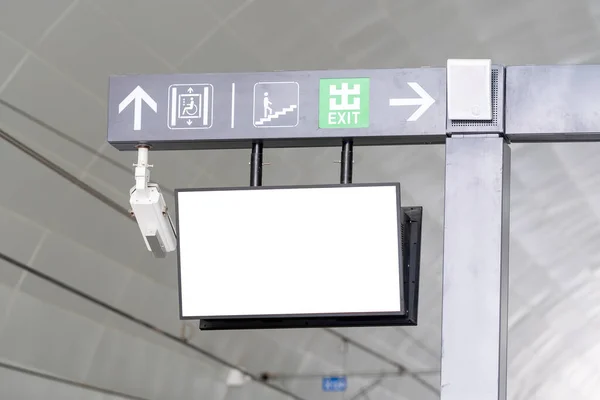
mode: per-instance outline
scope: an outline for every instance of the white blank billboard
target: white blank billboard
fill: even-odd
[[[402,275],[399,216],[400,210],[399,184],[379,184],[309,187],[211,189],[178,190],[176,194],[179,238],[180,297],[182,318],[250,317],[291,316],[370,315],[374,313],[397,314],[404,312],[402,297]]]

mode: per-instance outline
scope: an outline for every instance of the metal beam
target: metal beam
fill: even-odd
[[[447,112],[447,68],[428,68],[321,71],[289,71],[265,73],[144,75],[112,76],[109,83],[108,141],[119,150],[134,150],[137,143],[151,144],[154,150],[250,148],[254,141],[263,141],[265,147],[295,147],[338,146],[343,138],[353,138],[356,145],[380,145],[444,143],[447,133],[472,133],[487,127],[489,132],[503,133],[511,142],[555,142],[600,141],[600,113],[595,109],[600,100],[600,65],[552,66],[504,66],[492,66],[492,99],[495,103],[492,119],[451,120]]]
[[[600,102],[600,65],[556,65],[554,66],[524,66],[506,67],[506,134],[512,142],[563,142],[600,141],[600,114],[597,109]]]
[[[509,208],[510,170],[510,147],[497,135],[472,136],[460,135],[449,138],[446,143],[446,170],[444,240],[441,387],[441,400],[506,400],[506,357],[507,341]]]

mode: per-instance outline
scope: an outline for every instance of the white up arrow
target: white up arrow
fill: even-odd
[[[133,131],[141,130],[142,110],[142,101],[146,103],[156,114],[157,110],[157,104],[139,85],[119,104],[119,113],[121,113],[130,103],[134,102],[134,124]]]
[[[408,82],[408,85],[421,97],[417,98],[403,98],[389,99],[389,106],[404,106],[417,105],[421,106],[406,120],[411,122],[416,121],[427,111],[429,107],[435,103],[435,99],[432,98],[418,83],[414,82]]]

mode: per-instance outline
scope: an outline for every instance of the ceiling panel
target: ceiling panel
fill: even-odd
[[[124,165],[114,166],[114,160],[104,160],[102,154],[82,148],[79,144],[62,138],[32,122],[10,111],[5,114],[6,118],[0,121],[0,129],[5,130],[8,134],[72,176],[96,189],[109,198],[126,208],[128,207],[129,197],[128,190],[133,184],[129,183],[119,186],[115,178],[120,175],[124,182],[127,177],[130,182],[134,181],[127,170],[125,173],[122,169],[127,169]],[[100,168],[91,169],[98,164],[102,164],[104,170],[112,171],[112,174],[101,174],[96,171]],[[133,167],[130,168],[132,174]]]
[[[26,50],[18,44],[11,38],[7,36],[0,31],[0,54],[2,54],[2,63],[0,63],[0,88],[3,89],[7,82],[14,72],[15,68],[21,61],[26,54]],[[0,90],[0,98],[2,98],[1,94],[2,90]]]
[[[179,72],[186,73],[202,73],[260,71],[265,69],[266,63],[250,48],[248,48],[238,41],[235,35],[225,28],[220,28],[207,38],[201,47],[192,52],[178,67]]]
[[[93,8],[88,1],[80,1],[76,6],[42,43],[36,53],[58,68],[72,79],[102,98],[106,98],[106,94],[108,86],[108,76],[112,74],[151,73],[169,72],[169,67],[160,59],[152,55],[145,49],[133,40],[129,34]],[[80,40],[83,34],[86,40]]]
[[[40,242],[46,233],[45,229],[0,206],[0,226],[4,227],[0,232],[0,252],[7,254],[18,261],[25,263],[31,262],[32,258],[40,246]],[[19,280],[23,271],[11,264],[0,260],[0,282],[5,285],[12,286],[16,284]]]
[[[117,299],[127,288],[133,274],[131,269],[117,263],[105,256],[82,246],[75,241],[55,233],[47,235],[37,254],[36,260],[29,265],[92,296],[110,304],[115,304]],[[76,299],[70,300],[79,303]]]
[[[40,299],[21,293],[15,297],[10,313],[0,334],[0,357],[11,360],[20,364],[52,372],[66,378],[77,380],[84,377],[86,368],[92,360],[96,343],[99,341],[103,328],[92,320]]]
[[[0,397],[9,399],[20,400],[43,398],[67,400],[79,400],[83,399],[90,400],[124,400],[120,397],[107,395],[95,391],[74,386],[14,371],[0,368]]]
[[[316,184],[327,184],[338,183],[340,178],[340,148],[294,148],[292,149],[269,149],[265,151],[264,161],[271,164],[263,167],[263,179],[265,185],[276,185],[293,184],[297,185]],[[245,170],[244,175],[249,178],[249,152],[245,154],[248,161],[242,164],[241,160],[237,169],[241,171]],[[215,175],[219,172],[216,170]],[[249,184],[244,182],[245,185]]]
[[[323,25],[306,20],[303,30],[288,38],[285,46],[280,46],[276,52],[271,52],[265,51],[266,55],[266,63],[261,66],[261,70],[290,70],[292,71],[301,69],[310,70],[337,69],[348,69],[347,56],[338,51],[331,43],[330,39],[323,32]],[[240,41],[244,38],[244,33],[237,33],[236,36]]]
[[[74,0],[54,0],[50,2],[34,0],[3,0],[0,4],[0,30],[18,40],[20,43],[29,48],[34,48],[44,34],[59,18],[67,9]]]
[[[83,178],[83,173],[85,166],[89,164],[93,158],[92,153],[84,150],[78,145],[63,139],[52,132],[9,110],[7,110],[0,121],[0,127],[13,138],[20,142],[68,172],[77,177]],[[15,149],[12,151],[20,151],[15,147],[11,146],[7,143],[8,148]]]
[[[434,370],[439,368],[439,357],[437,347],[427,347],[423,341],[421,336],[416,336],[413,327],[407,328],[401,328],[388,327],[384,328],[368,328],[338,329],[338,331],[373,350],[379,354],[392,360],[407,368],[415,370]],[[385,370],[394,370],[394,365],[387,365]],[[366,353],[363,353],[363,357],[372,357]]]
[[[217,366],[208,366],[202,358],[188,354],[187,356],[174,352],[170,349],[141,339],[141,338],[110,329],[106,329],[95,350],[94,356],[86,376],[86,381],[99,386],[113,388],[120,391],[150,398],[197,398],[199,394],[197,390],[202,388],[207,394],[215,391],[219,392],[223,383],[218,381],[216,376],[209,372],[216,370]],[[210,384],[200,388],[196,387],[198,379],[207,375],[211,377]]]
[[[439,369],[440,347],[441,341],[431,346],[426,345],[418,335],[409,328],[398,328],[383,336],[386,343],[390,342],[390,348],[396,355],[395,359],[403,363],[407,368],[418,371],[423,370],[431,371]],[[438,330],[434,328],[430,328],[434,332]],[[437,324],[441,323],[438,318]]]
[[[136,274],[133,278],[128,281],[118,299],[115,303],[118,308],[159,327],[173,334],[178,335],[181,322],[179,319],[179,298],[177,292],[177,286],[166,286],[161,282],[156,282],[140,274]],[[174,266],[168,269],[171,275],[177,277],[177,270]]]
[[[420,383],[408,376],[403,376],[403,377],[391,379],[386,379],[384,385],[390,389],[391,393],[403,395],[407,400],[411,400],[416,398],[424,400],[434,400],[438,398],[438,396],[430,391],[425,389]]]
[[[214,14],[220,21],[222,24],[227,22],[238,13],[242,11],[247,7],[251,6],[256,0],[230,0],[225,2],[220,0],[204,0],[202,3],[202,7],[210,7]]]
[[[16,152],[10,147],[4,146],[0,149],[3,159],[22,172],[15,176],[8,170],[0,170],[0,176],[11,190],[4,191],[0,197],[0,203],[48,228],[78,241],[85,246],[95,249],[106,256],[125,264],[134,265],[143,249],[131,250],[140,243],[138,227],[123,216],[119,215],[102,203],[36,162],[24,154]]]
[[[232,17],[227,26],[236,33],[245,49],[250,52],[258,59],[269,59],[275,54],[279,53],[278,49],[290,47],[290,39],[296,37],[307,28],[300,12],[296,12],[299,3],[276,1],[256,0],[251,7],[247,7]]]
[[[246,369],[257,373],[261,371],[274,371],[272,372],[286,371],[291,367],[297,365],[305,350],[298,352],[291,350],[291,352],[284,351],[284,347],[278,345],[277,342],[259,332],[252,332],[245,335],[249,343],[252,343],[252,351],[246,349],[237,358],[233,360],[236,364],[241,366]]]
[[[37,277],[31,274],[27,274],[19,288],[20,293],[27,294],[49,306],[52,306],[60,310],[97,321],[101,321],[107,317],[107,310],[92,303],[87,301],[82,301],[81,297],[75,295],[63,289]],[[46,272],[40,268],[42,273]]]
[[[30,56],[3,92],[1,97],[7,102],[49,125],[88,147],[96,149],[106,142],[106,121],[104,104],[99,98],[87,92],[67,77],[38,58]],[[91,155],[72,143],[54,133],[36,125],[31,121],[7,109],[1,122],[16,131],[15,135],[27,138],[38,146],[56,154],[82,168],[91,160]]]
[[[124,32],[128,32],[140,43],[150,48],[169,65],[178,65],[185,55],[195,46],[197,42],[203,40],[212,30],[219,20],[213,14],[210,7],[204,6],[198,2],[187,0],[178,0],[166,2],[150,2],[142,0],[134,0],[125,2],[117,0],[105,0],[101,2],[87,1],[96,10],[102,10],[101,14],[109,16],[109,19],[117,22]]]
[[[152,182],[161,182],[160,189],[171,198],[173,194],[173,189],[187,187],[205,172],[201,164],[196,158],[202,160],[202,153],[179,151],[177,152],[149,152],[149,163],[154,166],[150,171]],[[108,162],[101,158],[97,158],[94,162],[89,164],[87,172],[92,176],[104,182],[123,197],[120,201],[124,207],[128,207],[130,189],[135,184],[133,164],[137,162],[137,155],[136,151],[120,152],[111,147],[107,147],[102,151],[103,156],[110,158],[113,162]]]
[[[14,292],[13,287],[7,285],[3,283],[0,286],[0,305],[1,303],[0,311],[1,309],[0,318],[0,332],[6,326],[9,315],[9,311],[12,307],[14,296]],[[0,261],[0,268],[10,267],[12,266],[7,264],[3,261]],[[0,279],[3,279],[3,276],[0,276]]]
[[[270,390],[259,384],[253,382],[249,382],[242,387],[244,388],[232,388],[227,391],[225,396],[221,399],[226,400],[253,400],[257,399],[266,400],[284,400],[290,398],[272,390]]]

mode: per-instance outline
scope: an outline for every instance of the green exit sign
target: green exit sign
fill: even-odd
[[[334,79],[320,79],[319,102],[319,128],[365,128],[369,127],[370,103],[369,105],[370,82],[370,78],[338,78]]]

